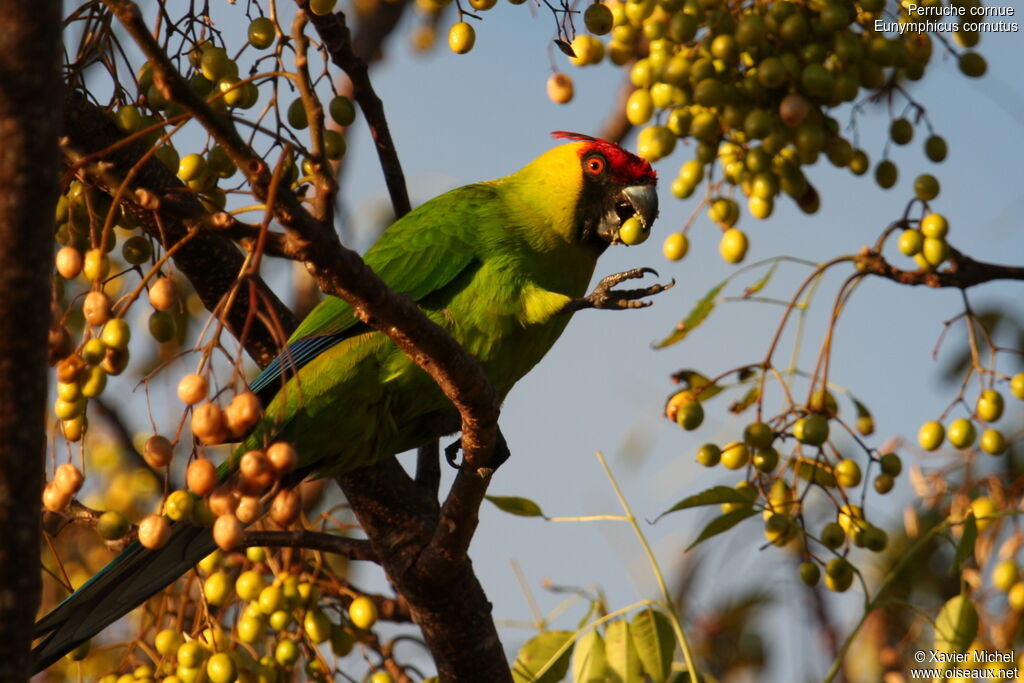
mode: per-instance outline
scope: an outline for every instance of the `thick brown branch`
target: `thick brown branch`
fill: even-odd
[[[169,248],[210,219],[210,215],[182,182],[156,159],[151,157],[136,176],[134,186],[150,192],[160,211],[161,225],[157,225],[150,212],[137,207],[137,215],[144,229]],[[111,174],[122,176],[138,162],[146,150],[139,143],[122,146],[109,153],[104,152],[123,140],[123,135],[106,114],[79,92],[71,90],[67,95],[64,123],[67,145],[83,155],[102,155],[102,160],[111,164]],[[228,239],[214,234],[197,235],[176,253],[174,263],[190,281],[208,310],[215,310],[241,270],[245,257]],[[259,365],[266,365],[277,355],[280,344],[274,332],[257,321],[250,327],[245,348]],[[287,335],[297,324],[291,312],[262,281],[258,281],[260,298],[272,306],[272,312]],[[225,321],[229,330],[237,336],[244,326],[249,304],[247,288],[242,288]]]
[[[321,16],[310,13],[312,22],[329,53],[333,62],[350,77],[353,87],[353,95],[368,123],[376,148],[396,218],[410,212],[411,207],[402,170],[386,119],[382,102],[373,89],[366,62],[358,56],[353,47],[350,31],[346,23],[344,14],[340,13]],[[308,0],[296,0],[297,5],[304,10],[308,10]]]
[[[61,2],[52,0],[27,3],[0,0],[0,203],[0,319],[5,333],[0,335],[0,593],[0,680],[14,683],[30,680],[32,626],[39,604],[42,584],[38,565],[32,558],[38,557],[40,545],[39,495],[42,488],[47,398],[47,348],[55,206],[58,192],[59,153],[57,143],[60,115]]]
[[[1024,280],[1024,267],[1008,266],[977,261],[955,250],[951,251],[948,268],[940,271],[906,271],[893,266],[878,252],[865,249],[855,257],[855,265],[860,272],[876,275],[905,285],[944,288],[950,287],[964,289],[996,280]]]
[[[391,291],[355,252],[341,245],[333,229],[310,215],[291,191],[282,187],[273,206],[274,213],[296,241],[294,257],[305,262],[323,291],[340,297],[352,305],[362,320],[387,334],[402,351],[428,372],[456,407],[462,417],[463,447],[467,462],[473,465],[484,460],[495,442],[498,409],[497,396],[476,360],[470,356],[439,326],[429,320],[413,301]],[[219,142],[245,174],[257,198],[266,202],[271,181],[267,166],[242,139],[229,121],[216,113],[188,86],[148,31],[135,3],[106,0],[154,66],[154,76],[163,78],[175,99],[193,114]],[[328,27],[338,32],[344,25],[336,14]]]
[[[429,374],[458,409],[462,422],[462,443],[466,461],[472,467],[480,467],[495,444],[498,412],[497,395],[476,360],[467,354],[441,327],[429,320],[413,301],[390,290],[356,253],[342,246],[331,226],[315,219],[288,188],[280,187],[272,207],[275,215],[296,241],[294,256],[305,263],[323,291],[341,298],[352,305],[361,319],[388,335],[400,349]],[[105,0],[153,66],[154,80],[162,80],[174,100],[182,104],[216,139],[245,175],[257,199],[267,202],[272,178],[267,166],[244,141],[229,120],[217,114],[189,86],[150,33],[136,4],[127,0]],[[314,17],[314,23],[326,41],[344,56],[348,32],[339,13],[330,17]],[[364,75],[353,80],[368,87],[369,81]],[[349,63],[350,67],[358,70],[360,65]]]
[[[248,530],[244,533],[239,547],[260,546],[302,548],[340,555],[354,561],[366,561],[380,563],[369,542],[363,539],[357,539],[303,529],[285,531]]]
[[[396,589],[408,601],[414,621],[418,624],[433,655],[442,681],[486,681],[497,683],[512,680],[490,612],[491,607],[468,558],[462,553],[451,563],[425,562],[423,556],[437,553],[426,544],[437,545],[434,536],[445,522],[439,522],[437,504],[432,494],[410,478],[393,457],[382,462],[338,478],[339,483]],[[485,487],[488,480],[463,472],[459,478],[478,487]],[[433,568],[433,573],[423,571],[424,565]],[[449,498],[455,495],[458,483]],[[474,521],[476,508],[471,510]]]

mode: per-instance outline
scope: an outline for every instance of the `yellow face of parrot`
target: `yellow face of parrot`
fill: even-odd
[[[544,210],[548,217],[559,216],[562,220],[555,222],[554,229],[566,242],[585,243],[601,252],[610,244],[637,244],[646,238],[658,213],[658,201],[656,191],[656,174],[648,162],[609,142],[584,135],[559,131],[553,137],[573,141],[548,151],[512,177],[524,185],[523,190],[544,198]]]

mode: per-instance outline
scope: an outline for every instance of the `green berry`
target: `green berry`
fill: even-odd
[[[721,451],[718,446],[712,443],[708,443],[703,445],[697,450],[696,461],[700,464],[706,467],[712,467],[718,464],[721,459]]]
[[[115,511],[107,511],[101,514],[97,522],[97,532],[104,540],[116,540],[124,537],[127,533],[129,529],[129,524],[123,515]]]
[[[743,436],[744,442],[753,448],[760,449],[764,449],[770,447],[774,439],[775,435],[770,426],[762,422],[754,422],[747,425],[744,430]]]
[[[307,128],[309,124],[305,107],[301,99],[297,99],[290,104],[287,110],[286,117],[289,124],[292,128],[300,130]]]
[[[801,581],[808,586],[813,586],[817,585],[820,579],[821,572],[819,566],[813,562],[808,561],[806,562],[802,562],[799,567],[799,573]]]
[[[886,548],[888,543],[888,534],[882,529],[875,526],[869,526],[864,533],[864,547],[873,552],[880,552]]]
[[[782,546],[789,542],[794,536],[797,530],[797,525],[791,516],[787,514],[778,513],[772,515],[766,520],[765,527],[765,535],[769,542],[778,546]]]
[[[691,431],[698,428],[704,420],[704,411],[700,401],[694,400],[682,404],[678,407],[676,415],[676,421],[684,430]]]
[[[835,592],[845,592],[851,585],[854,577],[851,565],[843,558],[833,558],[826,564],[825,573],[825,584],[828,589]]]
[[[914,189],[916,197],[923,201],[929,201],[937,197],[940,191],[940,185],[938,180],[932,174],[922,174],[915,178],[914,185]]]
[[[905,118],[899,118],[891,122],[890,129],[890,137],[897,145],[904,145],[910,142],[914,133],[914,129],[912,123]]]
[[[122,256],[128,264],[139,265],[149,260],[152,254],[152,247],[148,238],[140,235],[134,235],[126,240],[122,245]]]
[[[771,447],[759,449],[754,452],[752,458],[753,465],[761,472],[770,473],[774,471],[779,461],[779,454],[777,450]]]
[[[611,10],[600,1],[590,5],[584,13],[584,23],[588,31],[596,35],[604,35],[611,31],[613,24],[613,15]]]
[[[802,443],[813,446],[820,446],[828,439],[829,433],[829,428],[828,421],[825,417],[818,415],[810,415],[799,419],[793,424],[793,433],[796,439]]]
[[[251,45],[258,49],[266,49],[273,43],[276,36],[275,32],[275,28],[272,20],[266,17],[260,17],[253,20],[248,27],[248,39]]]
[[[875,170],[875,178],[878,185],[884,189],[890,189],[895,185],[898,179],[898,171],[897,167],[892,161],[885,159],[878,163]]]
[[[846,534],[842,527],[837,522],[829,522],[823,527],[820,538],[823,544],[832,549],[836,549],[842,546],[846,540]]]
[[[930,135],[925,142],[925,153],[929,160],[936,163],[942,162],[946,158],[948,151],[947,143],[940,135]]]
[[[890,475],[894,477],[898,476],[902,471],[902,462],[900,457],[895,453],[886,453],[881,456],[880,463],[882,472]]]
[[[345,96],[340,95],[333,97],[328,106],[328,110],[331,117],[339,126],[349,126],[353,123],[356,113],[352,100]]]
[[[258,604],[261,612],[267,615],[271,615],[278,611],[282,608],[284,602],[281,588],[277,585],[270,585],[263,588],[259,594],[258,599]]]

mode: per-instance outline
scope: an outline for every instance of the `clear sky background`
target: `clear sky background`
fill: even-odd
[[[661,176],[661,213],[652,238],[642,246],[610,248],[598,265],[597,277],[640,266],[653,267],[678,284],[643,311],[584,311],[577,314],[549,356],[509,394],[500,421],[513,455],[495,476],[490,493],[530,497],[552,516],[621,513],[593,452],[604,451],[638,518],[651,519],[680,499],[716,484],[735,484],[740,474],[697,466],[693,456],[700,443],[734,441],[752,416],[730,417],[725,408],[738,394],[711,401],[703,427],[687,434],[661,416],[673,371],[689,367],[710,375],[762,358],[782,309],[748,302],[724,304],[683,343],[660,352],[651,349],[710,287],[735,270],[718,257],[718,230],[703,214],[690,232],[691,251],[684,261],[670,264],[661,255],[661,240],[687,220],[698,200],[678,201],[668,191],[680,165],[692,156],[692,147],[682,146],[655,166]],[[548,10],[500,3],[478,23],[476,47],[468,56],[453,55],[444,44],[445,21],[436,51],[423,56],[409,47],[410,12],[371,75],[385,109],[415,203],[454,187],[511,173],[554,145],[548,134],[556,129],[595,134],[612,111],[623,73],[609,64],[578,69],[552,47],[554,23]],[[808,217],[782,197],[769,221],[739,220],[752,241],[747,263],[784,253],[817,262],[858,250],[902,214],[918,172],[937,174],[944,190],[932,206],[951,220],[951,244],[979,260],[1024,264],[1024,235],[1018,215],[1024,208],[1024,89],[1020,76],[1024,39],[1021,34],[985,35],[980,46],[990,70],[982,80],[966,79],[937,45],[928,76],[910,89],[951,147],[947,161],[935,166],[923,157],[924,126],[918,127],[913,143],[889,154],[900,165],[900,181],[891,191],[880,190],[870,174],[859,178],[822,160],[807,172],[822,196],[821,211]],[[946,352],[933,361],[932,350],[946,320],[963,310],[958,292],[914,289],[870,278],[858,290],[839,325],[830,378],[852,391],[873,410],[878,431],[869,443],[878,446],[891,436],[914,435],[920,422],[938,417],[956,392],[939,379]],[[485,503],[471,553],[498,622],[531,622],[532,615],[511,567],[517,561],[544,613],[564,599],[541,589],[544,577],[556,584],[601,587],[612,610],[658,594],[638,543],[626,525],[613,522],[566,524],[510,516]],[[819,679],[827,666],[805,613],[793,559],[775,548],[759,551],[764,537],[754,520],[716,540],[700,568],[690,613],[707,608],[749,586],[770,587],[787,607],[773,614],[770,669],[775,680]],[[355,235],[350,245],[364,250],[387,194],[362,116],[351,130],[342,195],[348,214],[343,234]],[[686,510],[643,527],[672,583],[687,560],[682,551],[707,520],[704,512]],[[802,368],[811,369],[835,288],[851,271],[839,269],[827,280],[809,316]],[[998,283],[977,288],[969,294],[977,310],[996,305],[1024,316],[1022,283]],[[885,106],[869,107],[859,119],[860,144],[874,161],[882,156],[889,119]],[[890,497],[869,496],[869,516],[880,526],[898,525],[910,490],[903,477]],[[574,77],[577,97],[567,106],[554,105],[544,89],[553,65]],[[787,299],[808,270],[792,265],[782,267],[764,295]],[[839,621],[846,627],[861,599],[857,587],[834,601]],[[511,657],[532,631],[508,625],[502,635]],[[358,567],[359,585],[384,590],[379,569]],[[573,629],[586,608],[579,605],[553,627]],[[947,462],[949,455],[906,458],[928,468]],[[961,347],[965,329],[954,325],[945,349]],[[736,280],[733,295],[759,278],[753,273]],[[835,115],[844,126],[850,121],[848,106]],[[239,18],[238,7],[225,9],[225,17]],[[788,340],[777,358],[788,358]]]

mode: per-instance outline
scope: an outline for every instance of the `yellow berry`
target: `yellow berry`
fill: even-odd
[[[689,248],[689,242],[687,236],[683,233],[673,233],[668,235],[663,245],[663,253],[666,259],[673,261],[679,261],[685,257]]]
[[[465,22],[457,22],[450,27],[448,37],[448,43],[451,50],[457,54],[465,54],[472,50],[475,43],[475,31],[469,23]]]
[[[735,264],[741,262],[745,258],[748,247],[748,241],[744,232],[737,228],[730,228],[723,233],[719,246],[720,255],[728,263]]]

